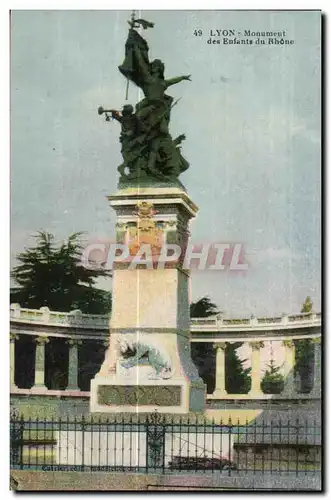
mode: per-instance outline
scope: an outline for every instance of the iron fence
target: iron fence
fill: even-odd
[[[10,422],[11,453],[10,460],[11,468],[51,471],[121,471],[175,473],[185,472],[222,474],[231,476],[257,474],[315,475],[321,472],[321,427],[316,421],[302,421],[298,419],[294,421],[262,421],[258,420],[244,425],[230,421],[217,423],[204,417],[180,417],[156,414],[147,415],[123,415],[108,417],[70,417],[53,420],[41,419],[27,419],[22,416],[12,416]]]

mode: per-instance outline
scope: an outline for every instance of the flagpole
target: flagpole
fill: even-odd
[[[129,79],[127,78],[126,90],[126,94],[125,99],[127,102],[128,98],[129,84]]]
[[[127,78],[126,91],[125,98],[126,102],[128,100],[129,84],[129,78]],[[135,19],[135,10],[132,10],[131,17],[131,27],[133,27]]]

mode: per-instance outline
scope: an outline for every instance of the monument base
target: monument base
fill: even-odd
[[[133,381],[128,381],[115,375],[106,377],[95,377],[91,382],[91,388],[90,411],[94,413],[96,412],[111,413],[151,413],[156,411],[160,413],[185,414],[190,412],[201,411],[205,404],[205,385],[198,381],[194,382],[181,379],[172,378],[171,380],[145,380],[138,384]]]
[[[189,221],[197,212],[198,208],[191,200],[179,181],[168,185],[157,185],[148,183],[144,186],[123,186],[115,195],[107,197],[117,214],[116,233],[116,243],[127,249],[128,257],[114,262],[113,273],[112,304],[109,345],[99,372],[91,382],[90,412],[95,413],[154,413],[185,414],[204,411],[206,388],[191,358],[190,349],[189,286],[190,275],[188,270],[183,268],[181,259],[177,257],[168,267],[158,265],[165,245],[175,245],[184,253],[188,243],[189,234],[188,227]],[[145,265],[144,261],[137,264],[139,252],[147,246],[151,249],[150,265]]]

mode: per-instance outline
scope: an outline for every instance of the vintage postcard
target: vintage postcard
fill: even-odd
[[[10,377],[10,485],[16,491],[218,491],[322,491],[321,347],[321,11],[251,10],[161,10],[12,10],[11,15],[11,202]]]

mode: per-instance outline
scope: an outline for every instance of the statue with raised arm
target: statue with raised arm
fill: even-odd
[[[150,63],[148,54],[149,48],[145,39],[136,30],[141,26],[146,29],[154,25],[142,19],[134,19],[133,15],[129,23],[130,27],[125,47],[125,60],[119,67],[119,71],[127,78],[127,85],[132,82],[142,89],[145,97],[135,105],[135,114],[130,106],[130,117],[126,116],[126,111],[124,106],[122,113],[112,114],[112,118],[120,122],[122,126],[121,138],[123,162],[118,168],[121,175],[120,180],[130,180],[153,179],[160,181],[171,181],[177,179],[179,175],[190,166],[181,154],[180,145],[185,136],[181,135],[178,139],[173,140],[169,132],[169,126],[171,109],[179,101],[174,102],[173,98],[165,93],[169,87],[185,80],[190,80],[190,75],[166,79],[164,75],[164,63],[157,58]],[[126,121],[130,131],[124,130]]]

